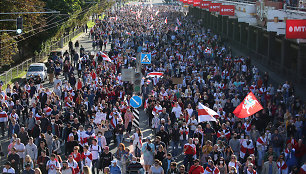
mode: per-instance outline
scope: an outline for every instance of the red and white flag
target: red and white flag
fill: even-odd
[[[156,11],[155,15],[158,15],[159,11]]]
[[[200,103],[199,102],[198,109],[198,122],[201,123],[199,122],[210,121],[215,121],[217,120],[213,117],[216,115],[218,115],[218,113],[217,113],[213,110],[207,107]]]
[[[176,26],[174,30],[175,31],[179,30],[178,29],[178,26]]]
[[[177,25],[180,26],[181,26],[181,23],[177,17]]]
[[[167,16],[164,22],[166,25],[167,23]]]
[[[244,158],[246,153],[248,152],[250,154],[248,155],[253,154],[254,154],[254,147],[252,141],[253,140],[243,140],[243,142],[241,144],[240,153],[240,157],[243,158]],[[246,143],[249,141],[250,141],[250,143]]]
[[[152,22],[154,19],[152,14],[151,17]]]
[[[244,99],[236,108],[233,112],[235,116],[237,116],[239,118],[245,118],[250,116],[263,109],[262,105],[260,104],[255,96],[251,91]]]
[[[102,52],[102,54],[101,54],[103,58],[104,62],[105,61],[111,62],[111,60],[108,55]]]

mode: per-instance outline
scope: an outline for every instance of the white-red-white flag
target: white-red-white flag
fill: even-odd
[[[159,11],[156,11],[155,15],[158,15]]]
[[[167,23],[167,16],[164,22],[166,25]]]
[[[177,25],[180,26],[181,26],[181,23],[177,17]]]
[[[210,121],[216,121],[216,118],[215,120],[214,116],[218,116],[218,113],[217,113],[213,110],[207,107],[200,103],[199,102],[198,109],[198,122],[201,123],[199,122]]]
[[[152,22],[154,19],[152,14],[151,17]]]
[[[178,26],[176,26],[174,30],[175,31],[179,30],[178,29]]]
[[[104,61],[111,62],[111,60],[108,55],[102,52],[102,54],[101,54]]]

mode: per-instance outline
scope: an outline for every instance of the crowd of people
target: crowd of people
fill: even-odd
[[[84,173],[125,174],[141,173],[158,174],[206,174],[210,173],[219,174],[259,173],[266,174],[306,173],[304,136],[306,111],[304,102],[295,96],[293,84],[286,82],[276,87],[271,84],[268,73],[261,74],[257,68],[251,65],[251,59],[243,56],[233,56],[229,47],[220,37],[202,26],[201,20],[197,21],[190,15],[184,15],[179,6],[147,5],[126,5],[117,11],[108,13],[102,20],[96,20],[96,25],[90,29],[88,39],[92,40],[92,48],[96,55],[76,44],[69,43],[69,50],[62,55],[52,55],[47,62],[51,89],[29,81],[23,87],[16,83],[1,91],[0,123],[2,136],[6,136],[10,142],[7,157],[3,173],[72,174]],[[145,114],[149,127],[141,128],[132,126],[134,117],[129,102],[133,93],[133,84],[122,79],[121,68],[137,68],[136,58],[140,52],[152,53],[152,64],[142,65],[141,72],[143,76],[141,92]],[[245,119],[238,119],[232,112],[250,91],[254,92],[264,109]],[[198,122],[198,106],[199,102],[217,111],[216,122]],[[142,129],[152,129],[153,137],[144,137]],[[163,76],[147,77],[149,72],[162,72]]]

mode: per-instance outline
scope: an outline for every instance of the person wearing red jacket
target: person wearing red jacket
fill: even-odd
[[[194,161],[194,165],[191,166],[189,170],[188,174],[203,174],[204,172],[204,168],[198,163],[200,163],[199,159],[195,159]]]
[[[296,150],[295,153],[296,159],[297,157],[298,166],[301,166],[302,164],[302,160],[303,158],[306,153],[306,147],[303,143],[303,140],[301,139],[299,139],[297,145],[296,143],[295,150]]]
[[[191,138],[189,138],[188,143],[187,142],[184,146],[184,149],[183,150],[185,155],[184,160],[184,165],[187,172],[188,170],[188,163],[191,167],[193,164],[193,159],[195,158],[193,158],[196,153],[196,147],[194,143],[193,145],[193,139]]]
[[[78,166],[81,166],[81,154],[79,152],[79,146],[75,146],[72,153],[70,154],[72,155],[74,160],[78,163]]]

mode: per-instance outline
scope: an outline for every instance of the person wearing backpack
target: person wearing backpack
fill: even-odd
[[[98,162],[100,157],[101,152],[102,154],[102,149],[97,143],[97,139],[93,139],[92,142],[93,143],[89,146],[89,150],[92,154],[92,173],[95,174],[95,168],[99,167],[98,166]]]

